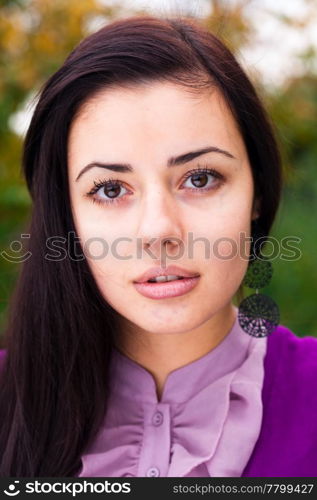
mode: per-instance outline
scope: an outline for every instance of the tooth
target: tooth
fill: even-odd
[[[155,280],[158,282],[162,282],[167,281],[167,277],[165,276],[158,276],[160,277],[156,277]]]
[[[182,277],[179,277],[175,275],[171,275],[167,276],[161,276],[154,278],[153,278],[148,281],[157,282],[163,282],[175,280],[182,279]]]

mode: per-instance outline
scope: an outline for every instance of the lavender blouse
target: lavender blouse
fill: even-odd
[[[116,350],[113,353],[110,370],[111,384],[109,407],[99,432],[92,444],[82,456],[82,468],[78,476],[104,476],[108,477],[119,476],[155,477],[160,476],[187,477],[210,476],[240,476],[251,454],[260,431],[262,416],[261,392],[264,374],[263,362],[267,345],[267,338],[255,338],[247,334],[241,329],[236,315],[235,323],[224,339],[212,350],[202,357],[170,373],[166,381],[161,399],[158,402],[154,378],[146,369]]]

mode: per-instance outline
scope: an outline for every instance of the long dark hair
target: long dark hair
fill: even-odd
[[[24,142],[23,159],[23,172],[33,201],[31,218],[26,231],[31,234],[27,250],[32,254],[21,266],[19,277],[10,304],[5,340],[7,352],[0,385],[0,476],[74,476],[79,472],[81,454],[96,434],[107,405],[109,361],[114,338],[119,327],[118,315],[101,295],[85,260],[73,258],[71,251],[55,261],[46,257],[46,241],[54,235],[66,237],[75,230],[70,205],[67,170],[67,143],[69,126],[84,102],[102,89],[123,85],[135,86],[161,80],[176,83],[194,93],[215,86],[222,92],[237,122],[246,146],[253,174],[256,197],[262,198],[258,223],[263,235],[268,235],[278,208],[282,183],[280,158],[271,125],[253,86],[231,53],[220,40],[203,27],[199,21],[183,16],[134,16],[113,22],[82,40],[66,59],[58,71],[51,76],[41,89],[38,102]]]

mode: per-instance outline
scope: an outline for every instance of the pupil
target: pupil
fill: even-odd
[[[113,198],[117,196],[120,192],[120,186],[118,185],[112,185],[108,187],[106,187],[107,192],[106,193],[108,197]],[[112,193],[114,194],[109,194]]]
[[[204,187],[208,180],[206,174],[198,173],[200,174],[193,174],[193,181],[192,181],[196,188],[197,187]],[[201,180],[202,178],[206,178],[202,181]],[[204,181],[205,179],[205,183]]]

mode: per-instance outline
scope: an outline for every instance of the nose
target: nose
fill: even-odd
[[[161,188],[155,188],[146,197],[140,207],[139,223],[138,228],[137,235],[142,244],[142,248],[150,249],[153,254],[157,257],[163,251],[174,252],[184,244],[184,229],[179,208],[175,199],[171,193],[167,189]]]

